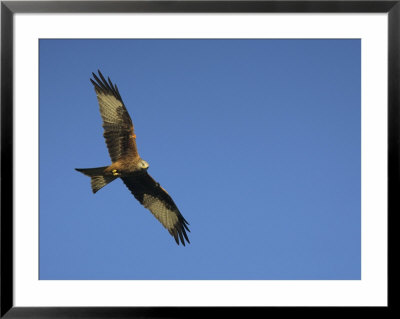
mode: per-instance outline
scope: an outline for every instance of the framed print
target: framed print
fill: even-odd
[[[202,313],[292,311],[347,307],[389,309],[389,215],[398,210],[399,160],[399,26],[400,4],[396,1],[31,1],[2,1],[1,12],[1,316],[8,318],[21,317],[78,318],[185,317]]]

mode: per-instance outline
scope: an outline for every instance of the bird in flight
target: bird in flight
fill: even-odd
[[[98,71],[99,77],[92,73],[94,79],[89,79],[94,86],[98,101],[104,129],[104,136],[112,163],[111,165],[102,167],[81,169],[76,168],[76,170],[91,178],[91,185],[93,193],[95,193],[108,184],[118,178],[121,178],[124,183],[136,199],[155,216],[174,238],[177,244],[182,243],[185,247],[185,242],[190,243],[186,231],[190,231],[187,222],[166,190],[148,174],[149,164],[139,156],[136,144],[136,136],[132,122],[127,110],[123,102],[117,86],[112,83],[110,79],[106,80],[100,71]]]

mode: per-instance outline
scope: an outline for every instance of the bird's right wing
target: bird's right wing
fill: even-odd
[[[130,117],[123,102],[119,92],[117,86],[113,84],[108,77],[108,83],[99,70],[100,79],[93,73],[94,80],[90,78],[90,80],[94,86],[98,101],[103,122],[104,134],[107,146],[112,162],[116,162],[122,157],[130,157],[133,159],[139,157],[136,145],[136,136],[134,133],[134,128]]]
[[[185,247],[185,240],[190,244],[186,231],[189,231],[188,223],[183,216],[182,216],[174,202],[167,192],[146,172],[142,172],[120,177],[137,200],[153,214],[169,232],[174,238],[177,244],[179,245],[179,239]]]

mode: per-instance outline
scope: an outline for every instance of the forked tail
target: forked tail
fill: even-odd
[[[91,185],[93,193],[95,193],[102,188],[117,178],[117,176],[108,175],[104,175],[104,170],[108,167],[106,166],[104,167],[82,169],[80,169],[76,168],[76,170],[91,178]]]

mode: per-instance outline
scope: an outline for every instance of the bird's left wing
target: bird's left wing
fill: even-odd
[[[113,84],[108,77],[108,81],[104,78],[100,71],[98,71],[100,78],[93,73],[94,80],[90,79],[94,86],[98,101],[103,122],[104,134],[107,146],[112,162],[117,162],[120,158],[125,157],[135,158],[139,157],[136,145],[136,137],[131,119],[119,93],[117,86]]]
[[[186,231],[190,231],[188,227],[188,223],[179,211],[175,203],[166,191],[146,172],[142,172],[138,173],[134,173],[120,177],[137,200],[153,214],[169,232],[175,239],[175,240],[179,246],[179,239],[185,247],[185,240],[190,244]]]

